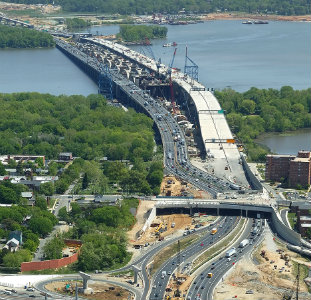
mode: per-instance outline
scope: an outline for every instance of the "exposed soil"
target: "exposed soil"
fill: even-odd
[[[87,295],[83,295],[83,298],[89,299],[108,300],[127,300],[130,293],[126,290],[119,287],[104,283],[89,283],[89,288],[93,289],[93,294]],[[75,287],[76,281],[64,281],[60,282],[56,281],[46,285],[45,288],[51,291],[56,292],[60,292],[65,293],[65,287],[68,284],[70,284],[69,291],[65,294],[69,295],[73,295]],[[82,282],[78,282],[78,287],[82,287]]]
[[[236,266],[216,289],[214,295],[214,300],[222,300],[237,297],[241,300],[247,299],[258,300],[263,299],[267,300],[269,299],[274,300],[283,299],[283,294],[293,288],[295,277],[293,265],[293,259],[299,256],[296,253],[286,250],[282,253],[290,255],[288,264],[285,264],[285,260],[281,258],[281,254],[276,251],[270,251],[271,246],[264,244],[254,252],[255,259],[258,264],[256,266],[250,258],[246,257],[239,261]],[[300,288],[301,293],[299,299],[309,299],[310,295],[307,295],[307,289],[306,285],[301,283]],[[268,261],[260,255],[262,250],[265,250]],[[254,294],[246,294],[246,291],[252,291]]]
[[[286,21],[306,21],[310,22],[311,20],[311,15],[293,16],[288,16],[270,15],[266,15],[239,13],[212,13],[207,15],[202,19],[205,20],[237,20],[235,19],[242,20],[246,19],[253,20],[267,20]]]

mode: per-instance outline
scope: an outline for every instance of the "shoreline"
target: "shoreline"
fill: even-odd
[[[311,22],[311,15],[288,16],[278,15],[268,15],[250,14],[244,13],[240,12],[242,13],[211,13],[204,16],[201,19],[205,21],[218,20],[262,20],[281,21],[302,22]]]

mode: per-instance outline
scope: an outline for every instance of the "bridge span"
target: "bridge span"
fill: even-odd
[[[215,175],[221,177],[225,177],[230,180],[234,180],[242,186],[248,186],[248,184],[243,167],[243,163],[234,138],[226,120],[225,115],[217,99],[212,92],[201,84],[180,71],[172,70],[172,80],[176,89],[176,101],[181,105],[187,103],[186,107],[193,112],[188,113],[193,116],[193,121],[198,127],[202,146],[201,151],[206,157]],[[124,57],[130,61],[137,64],[155,74],[160,78],[168,78],[170,69],[163,64],[159,64],[151,58],[135,51],[123,45],[109,41],[97,38],[88,38],[83,40],[99,45],[117,55]]]

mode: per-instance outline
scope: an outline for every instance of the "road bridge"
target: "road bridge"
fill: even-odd
[[[14,26],[19,25],[23,27],[30,28],[34,28],[34,25],[28,23],[15,19],[10,18],[3,15],[0,15],[0,23],[3,22],[5,22],[7,24],[12,24]]]
[[[208,157],[209,161],[213,168],[215,175],[221,177],[225,176],[227,179],[236,181],[243,186],[248,187],[249,183],[245,175],[243,163],[234,138],[227,123],[224,112],[214,94],[199,83],[180,71],[172,70],[172,80],[175,88],[176,98],[177,102],[187,110],[191,120],[196,124],[200,138],[201,152]],[[145,69],[150,73],[157,75],[161,79],[167,79],[169,75],[169,68],[163,64],[159,64],[154,60],[127,47],[110,41],[96,38],[89,38],[83,40],[99,45],[115,54],[123,57]],[[259,184],[251,186],[256,189]]]

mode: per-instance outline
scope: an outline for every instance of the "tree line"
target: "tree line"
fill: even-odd
[[[165,27],[160,26],[156,25],[120,25],[120,31],[117,35],[117,38],[119,38],[127,42],[135,42],[144,41],[147,37],[147,39],[164,38],[166,37],[168,29]]]
[[[282,15],[304,15],[310,13],[310,0],[209,0],[211,1],[203,0],[156,0],[158,1],[150,0],[90,0],[86,1],[82,0],[57,0],[53,1],[56,5],[61,5],[63,10],[73,12],[86,12],[117,13],[125,15],[135,14],[139,15],[143,14],[162,13],[166,13],[175,14],[184,9],[186,12],[201,13],[210,13],[219,11],[223,12],[230,11],[253,13],[270,13]],[[32,4],[45,3],[51,4],[52,0],[3,0],[8,2]]]
[[[52,36],[48,33],[26,28],[18,27],[11,27],[4,25],[0,25],[0,48],[29,48],[50,47],[54,47],[55,44]]]
[[[216,91],[215,94],[226,114],[226,118],[233,133],[243,142],[246,147],[247,153],[250,159],[258,161],[265,161],[265,157],[267,150],[254,143],[254,139],[264,132],[279,132],[290,131],[311,126],[310,111],[311,113],[311,89],[303,90],[295,90],[289,86],[283,86],[280,90],[274,89],[258,89],[254,87],[244,93],[240,93],[230,89],[226,89],[222,91]]]

